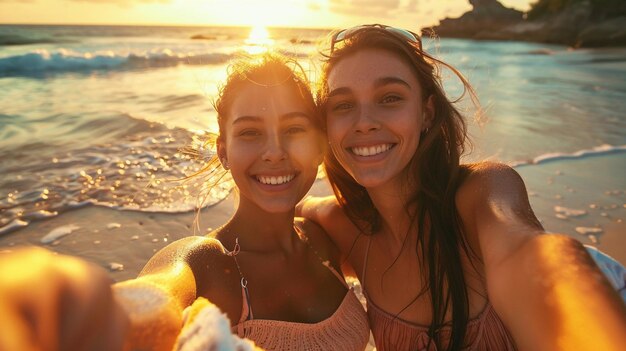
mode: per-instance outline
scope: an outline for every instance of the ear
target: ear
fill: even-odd
[[[425,102],[423,106],[423,120],[422,131],[431,128],[434,119],[435,113],[435,97],[434,95],[430,95],[425,101]]]
[[[226,150],[226,146],[224,141],[222,137],[220,137],[222,136],[218,137],[216,141],[217,153],[218,158],[224,169],[229,169],[228,163],[228,159]]]

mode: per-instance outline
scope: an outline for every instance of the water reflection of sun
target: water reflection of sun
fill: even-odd
[[[257,54],[262,53],[268,51],[270,47],[274,44],[274,40],[272,40],[268,31],[264,26],[256,26],[252,27],[249,35],[245,42],[244,50],[250,54]]]

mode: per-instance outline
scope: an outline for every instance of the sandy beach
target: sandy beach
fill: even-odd
[[[584,243],[598,248],[624,264],[626,263],[626,205],[625,180],[614,175],[622,173],[626,166],[626,153],[615,153],[613,154],[591,156],[582,158],[558,160],[541,164],[518,167],[517,170],[525,181],[533,210],[547,231],[566,234],[574,237]]]
[[[20,245],[39,245],[59,253],[81,257],[106,269],[116,282],[135,277],[152,255],[171,242],[190,235],[201,235],[226,222],[234,211],[234,195],[200,213],[200,229],[192,227],[196,213],[150,213],[130,211],[121,211],[95,206],[86,207],[67,212],[53,218],[32,223],[28,227],[0,236],[0,252],[7,252]],[[571,160],[564,160],[520,167],[517,169],[525,181],[535,213],[548,231],[567,234],[583,242],[597,247],[622,263],[626,263],[626,225],[624,221],[626,206],[623,180],[613,176],[612,172],[626,169],[626,152]],[[323,196],[332,194],[325,179],[318,179],[309,193],[314,196]],[[40,242],[51,231],[69,227],[76,228],[70,233],[47,244]]]

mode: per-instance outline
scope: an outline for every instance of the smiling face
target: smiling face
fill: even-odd
[[[432,99],[427,99],[428,103],[423,104],[421,88],[410,66],[393,53],[379,49],[366,49],[347,56],[336,63],[327,75],[328,97],[325,105],[328,136],[332,151],[343,168],[361,185],[369,190],[398,182],[417,149],[420,141],[420,132],[429,127],[432,111]]]
[[[321,133],[313,122],[313,112],[294,86],[283,84],[267,87],[249,83],[243,85],[232,102],[217,146],[219,156],[229,167],[233,178],[240,191],[240,206],[250,202],[268,212],[275,213],[291,211],[308,191],[316,178],[318,167],[323,158]]]

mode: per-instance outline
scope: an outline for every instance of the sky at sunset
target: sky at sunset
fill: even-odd
[[[48,24],[123,24],[146,25],[208,25],[331,28],[378,22],[413,29],[438,23],[439,19],[459,16],[472,8],[467,0],[274,0],[0,0],[0,24],[25,23]],[[522,10],[528,10],[531,0],[500,0],[504,5]]]

